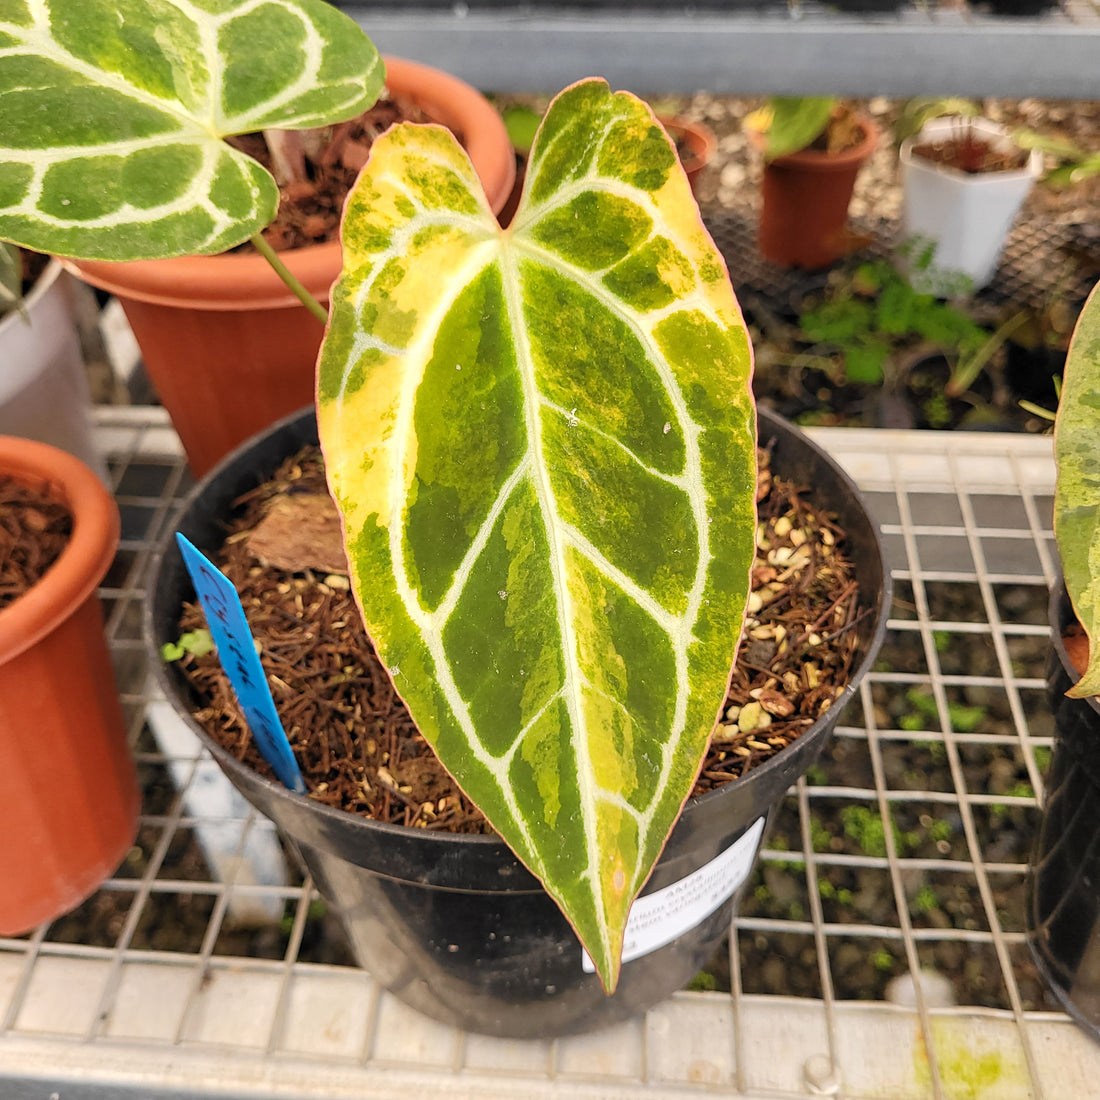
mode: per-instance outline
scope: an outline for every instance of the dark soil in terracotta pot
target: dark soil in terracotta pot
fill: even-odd
[[[276,220],[263,230],[263,235],[276,250],[296,248],[335,239],[345,199],[367,159],[372,141],[397,122],[428,123],[433,121],[414,101],[396,97],[380,100],[356,119],[308,133],[305,139],[306,153],[301,169],[304,178],[287,182],[280,181],[280,203]],[[229,144],[251,156],[279,179],[281,174],[273,169],[273,158],[263,134],[255,133],[227,139]],[[246,242],[238,250],[252,250],[252,246]],[[462,143],[463,134],[455,137]]]
[[[457,832],[488,832],[487,822],[448,776],[414,726],[365,635],[347,581],[336,513],[329,499],[319,456],[314,448],[288,461],[273,480],[243,498],[217,562],[237,586],[257,639],[279,711],[311,796],[331,806],[398,824]],[[762,544],[754,571],[750,616],[724,714],[693,794],[697,796],[738,776],[785,748],[828,707],[849,679],[855,644],[852,628],[861,616],[851,566],[843,556],[843,532],[768,470],[765,460],[758,486]],[[215,739],[258,772],[272,775],[255,748],[216,655],[185,656],[183,666],[202,702],[194,716]],[[179,624],[181,635],[204,627],[201,609],[188,605]]]
[[[45,491],[31,488],[9,477],[0,476],[0,610],[8,606],[34,586],[57,560],[69,541],[73,527],[71,515],[65,506]]]

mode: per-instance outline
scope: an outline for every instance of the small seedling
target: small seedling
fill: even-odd
[[[926,914],[940,907],[939,898],[934,888],[926,884],[919,889],[913,901],[913,905],[916,911],[921,914]]]
[[[863,805],[852,805],[844,808],[841,812],[841,821],[845,833],[867,856],[886,857],[885,830],[881,815],[875,810]],[[901,835],[891,817],[891,826],[894,832],[895,847],[900,855],[904,846]]]
[[[194,631],[183,633],[176,643],[167,642],[161,648],[161,658],[164,662],[169,663],[181,660],[188,655],[196,657],[201,657],[212,651],[214,647],[213,639],[209,631],[205,629],[199,629]]]
[[[688,991],[699,992],[713,992],[717,990],[718,984],[716,977],[708,971],[700,971],[688,984],[686,988]]]
[[[881,949],[874,952],[871,957],[871,963],[875,970],[882,972],[887,972],[893,969],[895,961],[893,954],[885,949]]]

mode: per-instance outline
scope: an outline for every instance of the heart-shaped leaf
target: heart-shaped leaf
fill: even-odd
[[[1080,698],[1100,693],[1100,283],[1091,294],[1077,322],[1066,362],[1055,428],[1055,453],[1057,472],[1054,512],[1054,528],[1063,568],[1066,587],[1077,616],[1090,641],[1089,664],[1084,676],[1067,694]]]
[[[359,25],[321,0],[4,0],[0,5],[0,237],[40,251],[86,259],[123,260],[220,252],[247,239],[274,218],[278,202],[276,183],[256,161],[225,144],[222,138],[267,128],[306,129],[356,116],[373,103],[385,77],[381,60]]]
[[[345,210],[344,260],[319,369],[318,417],[331,485],[342,512],[354,584],[370,634],[421,731],[466,792],[559,904],[580,935],[608,989],[617,981],[625,921],[689,793],[726,692],[747,596],[755,529],[755,418],[749,387],[752,353],[723,262],[703,227],[671,142],[645,103],[593,79],[558,96],[536,136],[521,206],[509,230],[499,230],[465,153],[440,127],[398,127],[378,142]]]

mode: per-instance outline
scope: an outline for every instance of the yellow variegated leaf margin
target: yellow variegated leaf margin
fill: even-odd
[[[1089,639],[1089,664],[1084,676],[1067,694],[1079,698],[1100,694],[1100,511],[1100,283],[1093,290],[1077,322],[1066,362],[1055,428],[1055,453],[1057,472],[1054,513],[1054,528],[1066,585],[1074,610]]]
[[[400,127],[378,141],[347,207],[343,235],[345,262],[319,367],[318,416],[330,482],[343,515],[354,583],[369,632],[417,723],[448,769],[562,908],[588,950],[608,990],[617,982],[625,921],[690,790],[725,695],[746,602],[755,522],[755,429],[749,342],[722,260],[706,233],[669,139],[644,103],[593,79],[566,89],[549,109],[533,147],[522,204],[509,231],[499,230],[465,154],[443,129]]]
[[[322,0],[0,0],[0,237],[40,251],[85,259],[125,260],[220,252],[249,238],[274,218],[279,198],[275,180],[255,161],[224,143],[223,137],[269,128],[311,128],[353,117],[372,105],[381,88],[385,70],[372,44],[354,21]]]

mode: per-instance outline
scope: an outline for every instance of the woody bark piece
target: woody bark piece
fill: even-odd
[[[348,568],[343,546],[339,517],[332,500],[325,494],[297,494],[276,499],[268,513],[249,536],[248,549],[263,563],[293,572],[300,572],[309,569],[325,573],[347,574]]]

